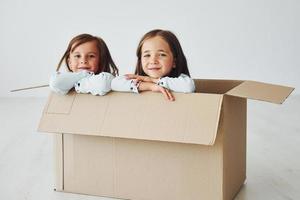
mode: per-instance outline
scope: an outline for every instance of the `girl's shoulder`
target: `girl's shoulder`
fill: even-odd
[[[189,78],[191,77],[183,73],[182,72],[179,76],[175,77],[168,77],[170,76],[161,77],[161,79],[164,78],[176,78],[174,79],[179,78]]]
[[[96,75],[108,77],[115,77],[112,73],[106,72],[102,72],[98,74],[96,74]]]
[[[181,77],[186,78],[186,77],[190,78],[191,77],[183,73],[182,73],[178,76]]]

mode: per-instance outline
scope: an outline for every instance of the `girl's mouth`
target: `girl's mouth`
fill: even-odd
[[[78,69],[83,70],[89,70],[91,68],[87,67],[83,66],[85,67],[78,67]]]
[[[159,70],[161,68],[159,67],[148,67],[148,70]]]

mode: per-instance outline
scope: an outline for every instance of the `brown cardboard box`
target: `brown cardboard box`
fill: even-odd
[[[224,200],[233,199],[243,184],[246,178],[246,128],[247,98],[267,101],[281,104],[289,95],[294,88],[251,81],[213,80],[196,80],[197,93],[189,94],[176,93],[174,102],[166,101],[161,93],[144,92],[140,94],[112,92],[105,96],[94,96],[72,92],[68,95],[62,96],[52,93],[44,110],[39,126],[39,131],[55,133],[55,148],[56,190],[70,192],[137,200]]]

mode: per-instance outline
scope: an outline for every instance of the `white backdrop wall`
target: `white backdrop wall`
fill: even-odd
[[[187,0],[183,1],[167,0],[108,0],[72,0],[68,1],[58,0],[45,1],[37,0],[0,0],[0,54],[1,62],[0,97],[31,96],[42,97],[47,96],[49,89],[47,88],[15,93],[9,93],[11,89],[35,85],[47,84],[50,74],[54,72],[57,64],[71,38],[81,33],[88,33],[101,36],[106,42],[116,63],[120,70],[121,74],[133,72],[136,60],[135,52],[138,42],[144,33],[154,28],[168,29],[174,32],[179,38],[188,61],[190,71],[193,78],[224,79],[242,79],[263,81],[278,84],[283,84],[296,87],[295,93],[299,93],[300,83],[300,61],[299,57],[300,49],[300,0],[212,0],[208,1],[200,0]]]

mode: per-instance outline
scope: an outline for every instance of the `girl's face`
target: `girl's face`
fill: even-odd
[[[167,75],[171,72],[172,68],[175,68],[173,55],[168,44],[163,38],[159,36],[155,36],[155,37],[145,40],[142,46],[141,51],[141,62],[143,70],[147,75],[153,78],[159,78]]]
[[[99,57],[100,52],[98,50],[96,41],[91,41],[82,44],[76,47],[70,54],[69,59],[68,57],[68,62],[70,69],[74,72],[78,72],[82,70],[85,70],[90,71],[96,73],[98,70],[100,61]]]

